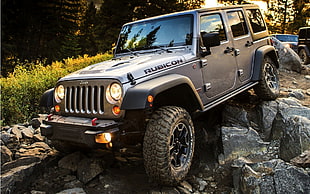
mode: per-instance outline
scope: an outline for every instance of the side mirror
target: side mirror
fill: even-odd
[[[219,46],[220,45],[220,41],[219,34],[218,32],[213,32],[215,33],[201,33],[202,40],[203,44],[203,46],[208,48],[216,46]]]

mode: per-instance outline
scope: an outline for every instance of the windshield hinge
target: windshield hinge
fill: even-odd
[[[135,82],[133,75],[131,73],[127,73],[127,77],[128,79],[131,83],[131,85],[132,85],[136,84],[136,80]]]

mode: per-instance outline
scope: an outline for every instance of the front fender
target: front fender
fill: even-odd
[[[54,104],[54,88],[52,88],[44,92],[40,100],[39,106],[43,108],[47,108],[47,109],[53,106],[54,106],[55,102]]]
[[[198,109],[203,109],[203,106],[199,96],[193,84],[190,79],[182,75],[174,74],[170,74],[147,81],[136,85],[133,87],[128,89],[124,97],[123,102],[121,106],[121,109],[125,110],[129,110],[144,109],[151,106],[147,99],[149,95],[152,95],[156,100],[156,96],[161,93],[177,86],[183,85],[186,84],[191,89],[191,93],[194,97],[195,102],[192,102],[198,105]],[[188,94],[183,94],[186,95]]]

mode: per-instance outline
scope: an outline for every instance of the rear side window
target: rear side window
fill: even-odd
[[[224,41],[227,40],[226,34],[224,29],[224,25],[221,17],[220,14],[209,14],[211,15],[206,15],[201,17],[200,32],[201,34],[210,33],[219,33],[219,35],[220,41]]]
[[[263,17],[262,18],[261,12],[257,9],[248,9],[250,10],[246,10],[247,15],[250,21],[250,23],[254,33],[259,33],[257,32],[265,31],[266,29],[266,28]]]
[[[227,13],[229,24],[230,26],[234,37],[236,37],[248,34],[248,29],[246,24],[245,21],[243,13],[240,11],[232,11],[234,12],[229,12]]]

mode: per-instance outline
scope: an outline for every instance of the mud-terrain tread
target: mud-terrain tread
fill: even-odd
[[[301,59],[302,61],[303,59],[302,64],[305,65],[306,65],[310,63],[310,57],[308,57],[305,49],[301,49],[298,54]]]
[[[267,62],[273,66],[273,69],[277,71],[277,69],[274,63],[270,57],[266,56],[264,58],[264,63],[261,67],[260,72],[261,70],[261,77],[259,83],[259,84],[254,87],[254,90],[258,97],[262,99],[263,100],[275,100],[279,95],[279,88],[280,88],[279,84],[279,80],[278,73],[276,73],[276,75],[278,83],[278,90],[275,92],[274,92],[269,88],[267,83],[264,77],[265,77],[264,68]]]
[[[182,108],[173,106],[166,106],[160,108],[154,113],[149,121],[145,134],[143,146],[144,165],[147,173],[152,179],[164,185],[175,185],[185,177],[188,172],[191,165],[192,156],[188,163],[182,170],[174,171],[170,166],[169,142],[170,136],[172,129],[170,129],[172,125],[170,124],[177,122],[177,120],[183,117],[186,118],[192,129],[193,138],[192,149],[192,155],[194,151],[194,137],[195,137],[193,124],[190,116],[186,110]]]

